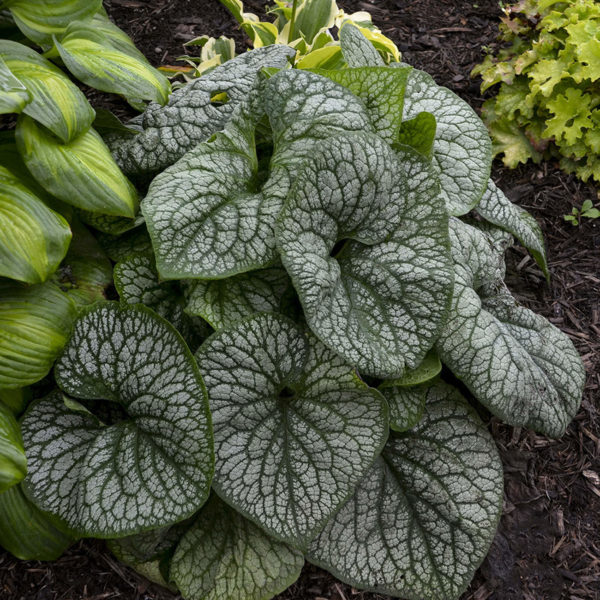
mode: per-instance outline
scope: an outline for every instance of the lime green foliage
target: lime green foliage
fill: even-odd
[[[583,202],[581,209],[573,206],[571,214],[564,215],[565,221],[570,222],[574,226],[578,226],[580,223],[583,217],[587,218],[592,219],[600,218],[600,210],[593,207],[592,201],[588,199]]]
[[[504,8],[505,15],[500,26],[502,41],[510,44],[495,55],[490,54],[471,73],[483,77],[482,92],[498,84],[497,95],[483,103],[483,117],[492,134],[495,155],[503,155],[504,164],[512,168],[531,159],[538,163],[542,158],[557,157],[563,169],[575,173],[586,182],[590,177],[600,182],[600,4],[592,0],[569,0],[561,2],[542,0],[524,0]]]

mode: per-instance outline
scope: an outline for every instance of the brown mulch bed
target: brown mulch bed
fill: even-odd
[[[587,199],[596,200],[597,189],[561,172],[555,164],[527,165],[511,172],[496,161],[492,175],[511,199],[531,212],[542,225],[548,245],[552,282],[549,287],[528,254],[520,248],[509,251],[508,284],[522,303],[545,316],[572,337],[586,364],[588,380],[581,410],[561,440],[552,440],[492,419],[489,424],[499,448],[505,468],[505,498],[503,515],[494,545],[462,600],[600,600],[600,221],[585,221],[577,228],[563,221],[563,215]],[[405,61],[432,74],[439,83],[448,86],[478,109],[482,101],[478,85],[468,74],[482,56],[482,47],[494,44],[500,12],[497,0],[338,0],[344,10],[368,10],[386,34],[399,44]],[[157,588],[114,560],[99,541],[80,542],[55,563],[20,562],[0,551],[0,598],[14,600],[168,600],[174,596]],[[234,37],[242,49],[245,45],[244,37],[216,0],[105,0],[105,6],[116,23],[129,33],[154,64],[173,64],[183,50],[181,43],[203,33]],[[382,600],[384,596],[356,591],[308,564],[298,582],[280,596],[278,600]],[[261,12],[263,0],[245,0],[246,9]]]

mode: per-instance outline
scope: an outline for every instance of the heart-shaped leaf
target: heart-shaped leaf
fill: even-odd
[[[448,248],[447,219],[434,177],[427,161],[408,148],[396,153],[375,135],[357,133],[321,143],[301,170],[278,220],[278,242],[284,266],[289,273],[302,303],[308,324],[321,341],[367,374],[385,378],[400,376],[406,367],[416,368],[433,344],[442,326],[451,292],[452,274]],[[337,253],[336,245],[345,240],[347,244]]]
[[[503,270],[498,253],[492,247],[484,232],[454,219],[451,225],[451,236],[456,273],[453,298],[449,318],[437,343],[437,349],[442,361],[465,383],[480,402],[509,424],[526,426],[552,437],[561,437],[579,407],[585,378],[585,372],[580,358],[569,338],[545,319],[529,310],[519,306],[505,287],[501,278]]]
[[[509,200],[490,178],[486,191],[475,211],[487,221],[507,231],[516,237],[531,253],[548,281],[549,275],[543,234],[539,225],[532,215]]]
[[[27,464],[19,426],[11,410],[0,401],[0,495],[23,479],[27,471]]]
[[[175,523],[192,515],[207,499],[213,468],[212,436],[206,391],[193,358],[179,334],[164,320],[144,307],[128,307],[105,302],[85,310],[75,325],[73,333],[55,368],[56,381],[65,392],[82,399],[103,400],[88,405],[92,410],[107,407],[113,418],[103,422],[83,406],[56,393],[30,406],[23,420],[22,429],[29,465],[26,483],[28,494],[39,507],[59,516],[82,535],[98,537],[118,537]]]
[[[71,231],[67,222],[61,215],[52,210],[17,177],[5,167],[0,166],[0,276],[7,277],[32,284],[43,282],[54,272],[65,255],[71,239]]]
[[[286,298],[286,293],[291,289],[291,282],[285,270],[279,266],[273,268],[241,274],[224,280],[206,281],[195,281],[189,291],[186,312],[202,317],[215,329],[226,327],[253,315],[259,312],[278,312],[285,313],[283,304]]]
[[[135,215],[137,207],[137,192],[119,169],[101,138],[92,128],[67,144],[61,143],[27,116],[22,115],[17,125],[16,138],[19,151],[28,169],[36,179],[48,192],[67,203],[86,210],[104,214],[131,218]]]
[[[302,554],[277,541],[270,538],[258,527],[214,497],[202,510],[196,521],[179,542],[171,563],[170,576],[187,600],[268,600],[288,587],[299,577],[304,561]]]
[[[112,136],[108,141],[120,166],[128,173],[154,172],[163,169],[179,160],[186,152],[224,128],[231,117],[236,106],[245,100],[254,86],[260,68],[283,68],[296,51],[286,46],[273,45],[240,55],[202,77],[172,93],[166,106],[151,104],[141,118],[141,133],[133,138],[118,136]],[[225,94],[227,100],[223,103],[212,99],[221,94]]]
[[[277,216],[289,191],[291,177],[296,175],[295,168],[305,160],[323,140],[341,132],[369,129],[370,124],[362,102],[346,89],[323,77],[302,70],[281,71],[266,82],[262,91],[252,96],[249,103],[240,106],[224,132],[218,133],[211,141],[199,145],[154,179],[142,204],[142,208],[155,251],[158,271],[164,279],[186,278],[217,279],[268,266],[275,262],[276,256],[274,227]],[[265,111],[269,118],[273,141],[273,153],[269,160],[258,160],[254,130]]]
[[[66,341],[77,313],[75,302],[51,282],[25,287],[5,280],[0,282],[0,370],[0,388],[18,388],[37,382],[47,374]]]
[[[14,76],[22,83],[31,97],[31,101],[23,108],[23,113],[28,115],[46,127],[65,144],[83,133],[90,127],[95,115],[94,111],[82,92],[77,88],[61,70],[33,50],[21,44],[7,40],[0,40],[0,57]]]
[[[404,118],[409,121],[424,111],[434,114],[437,125],[436,136],[433,148],[433,162],[440,180],[441,192],[449,212],[454,215],[466,214],[481,200],[489,179],[492,157],[490,137],[484,124],[472,108],[463,100],[446,88],[437,85],[431,76],[420,70],[414,69],[409,73],[404,102]]]
[[[362,67],[374,67],[385,66],[385,62],[378,52],[357,26],[348,21],[340,30],[339,37],[344,58],[351,68]]]
[[[276,538],[298,547],[304,547],[323,526],[337,508],[352,492],[354,487],[379,453],[387,436],[387,413],[384,400],[377,390],[369,389],[341,359],[286,318],[273,314],[262,314],[219,331],[205,342],[196,355],[210,396],[215,436],[216,467],[214,488],[221,497]]]
[[[502,466],[492,438],[475,413],[457,391],[444,384],[438,384],[429,390],[425,416],[413,430],[392,437],[370,471],[359,485],[355,494],[336,514],[310,548],[309,559],[351,585],[409,599],[445,600],[459,597],[488,551],[500,516],[503,492]]]

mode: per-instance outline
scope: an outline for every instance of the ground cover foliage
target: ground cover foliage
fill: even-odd
[[[291,53],[276,45],[224,64],[225,75],[239,67],[243,86],[249,63],[256,77],[236,102],[230,78],[218,79],[218,68],[195,99],[188,86],[172,96],[174,109],[163,122],[155,105],[126,134],[107,137],[123,167],[140,180],[165,168],[164,160],[175,163],[153,178],[141,208],[150,235],[134,220],[102,219],[104,250],[118,262],[114,280],[123,303],[143,303],[177,326],[193,350],[210,331],[204,319],[216,330],[196,352],[200,377],[174,328],[147,309],[97,305],[76,320],[73,332],[54,374],[65,395],[33,404],[24,420],[25,443],[31,455],[27,495],[68,522],[68,534],[114,537],[113,552],[155,578],[171,578],[188,597],[270,597],[291,583],[300,572],[301,552],[349,582],[406,597],[455,597],[464,588],[490,544],[501,502],[501,468],[491,438],[463,397],[439,377],[443,361],[488,408],[506,420],[559,436],[578,407],[584,377],[569,339],[544,320],[517,306],[503,284],[503,255],[513,233],[528,247],[547,272],[540,230],[526,213],[515,208],[489,180],[489,141],[473,110],[424,74],[401,64],[391,69],[354,25],[347,25],[341,48],[350,69],[333,72],[274,71]],[[201,447],[184,461],[175,440],[208,441],[207,416],[192,418],[183,388],[201,387],[207,385],[215,443],[214,496],[195,520],[156,530],[158,517],[166,527],[197,511],[179,506],[189,488],[200,506],[209,488],[200,475],[212,474],[212,454]],[[179,123],[188,121],[190,101],[197,112],[225,113],[223,129],[189,151],[178,142]],[[204,527],[221,518],[224,532],[209,543]],[[157,134],[169,152],[159,157],[144,142]],[[167,442],[148,442],[160,436],[157,422],[170,424]],[[177,405],[164,407],[165,375]],[[374,514],[383,525],[364,538]],[[460,161],[470,161],[472,178],[460,171]],[[191,368],[187,384],[178,389],[187,362]],[[120,536],[145,530],[151,532],[130,540]],[[436,127],[415,128],[418,119]],[[371,557],[374,542],[383,554]]]

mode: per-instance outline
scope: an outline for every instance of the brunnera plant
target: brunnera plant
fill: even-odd
[[[270,45],[237,57],[172,93],[166,106],[155,105],[106,139],[122,169],[147,190],[136,220],[113,221],[99,242],[115,262],[114,281],[122,302],[99,302],[81,311],[53,371],[57,389],[31,403],[20,423],[28,471],[22,490],[36,509],[58,520],[61,536],[105,538],[118,558],[190,600],[267,600],[297,579],[305,558],[354,586],[406,598],[458,599],[488,551],[501,512],[502,468],[495,445],[480,416],[484,409],[510,423],[559,437],[578,409],[584,381],[583,364],[569,339],[545,319],[518,305],[504,284],[504,253],[515,237],[528,248],[548,276],[541,230],[529,214],[510,203],[490,179],[491,145],[485,126],[468,105],[425,73],[398,62],[389,66],[356,26],[347,23],[340,31],[343,69],[310,71],[289,67],[297,53],[285,45]]]

